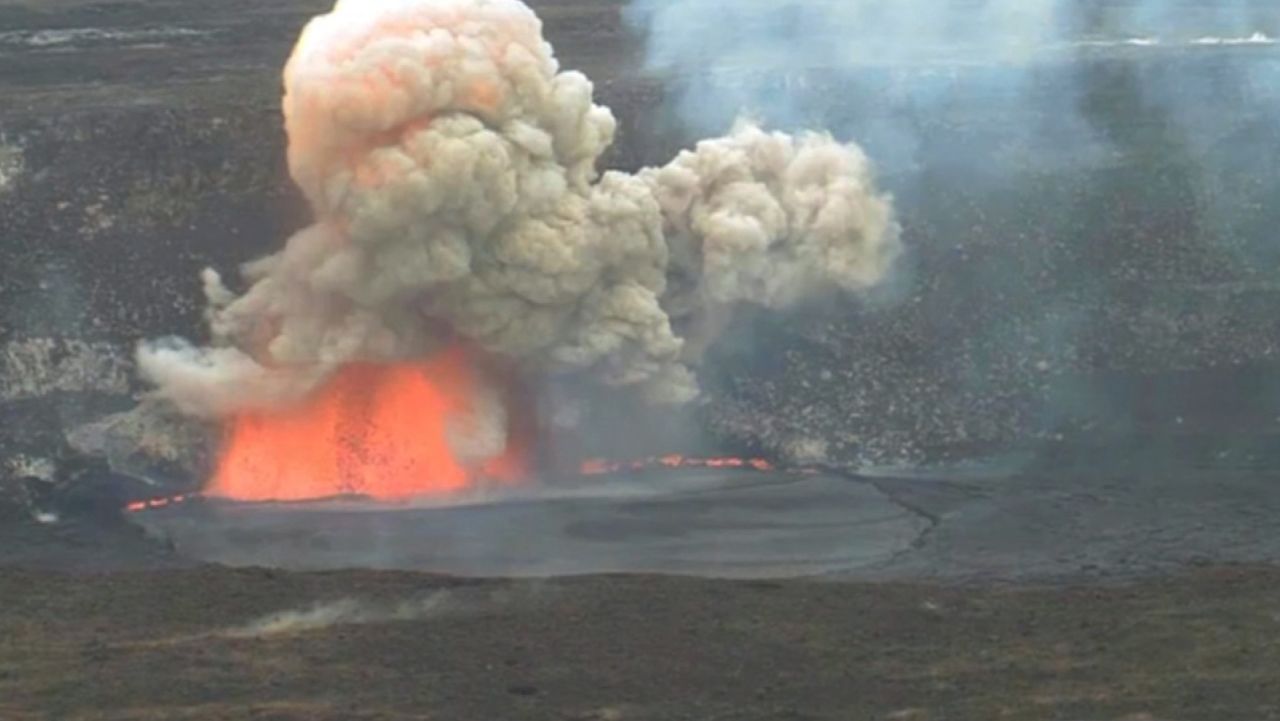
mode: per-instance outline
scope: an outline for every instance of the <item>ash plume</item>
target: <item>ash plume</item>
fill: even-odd
[[[875,158],[882,183],[893,192],[911,256],[890,283],[904,301],[884,310],[846,307],[761,330],[759,345],[814,348],[786,369],[757,363],[752,347],[718,362],[731,384],[711,423],[718,435],[765,445],[781,457],[814,438],[828,442],[828,458],[852,463],[921,464],[959,448],[997,447],[1090,434],[1124,434],[1151,422],[1151,410],[1116,393],[1104,378],[1155,371],[1220,368],[1273,358],[1269,331],[1241,329],[1272,312],[1249,287],[1273,287],[1277,262],[1274,162],[1280,104],[1276,80],[1280,5],[1270,0],[746,0],[729,3],[630,0],[625,17],[645,42],[645,68],[661,80],[664,94],[654,141],[676,143],[725,130],[745,110],[773,128],[821,127],[857,140]],[[803,393],[814,377],[829,378],[821,392]]]
[[[900,247],[890,199],[877,190],[868,160],[859,148],[816,132],[796,137],[741,123],[726,137],[702,142],[666,166],[631,174],[597,171],[597,162],[614,138],[617,123],[609,110],[592,102],[592,84],[582,73],[561,70],[533,12],[516,0],[340,0],[332,11],[308,24],[284,72],[289,169],[314,210],[315,222],[289,239],[282,251],[244,266],[245,293],[233,293],[213,269],[203,275],[212,343],[204,348],[176,339],[144,343],[137,354],[141,371],[163,397],[191,415],[214,417],[295,403],[348,363],[414,360],[459,341],[539,375],[585,377],[608,386],[631,388],[653,402],[680,403],[697,395],[693,369],[723,314],[741,302],[781,309],[823,289],[866,290],[887,276]]]

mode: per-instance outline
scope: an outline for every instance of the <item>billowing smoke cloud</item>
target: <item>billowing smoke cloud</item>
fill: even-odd
[[[783,367],[756,367],[750,350],[718,363],[731,384],[713,424],[719,432],[784,449],[815,437],[830,443],[830,457],[852,462],[920,462],[931,455],[1081,432],[1128,432],[1136,419],[1152,423],[1152,409],[1122,398],[1103,379],[1172,369],[1219,368],[1275,357],[1263,320],[1275,312],[1247,287],[1274,286],[1277,264],[1274,156],[1280,131],[1280,4],[1267,0],[744,0],[731,3],[631,0],[627,18],[645,41],[647,67],[662,80],[665,102],[652,113],[666,122],[657,139],[678,142],[729,128],[744,108],[772,128],[821,127],[858,141],[874,159],[903,219],[912,263],[897,306],[869,313],[846,307],[772,327],[759,338],[807,351]]]
[[[339,0],[333,11],[310,22],[285,70],[285,112],[291,174],[314,208],[316,223],[291,237],[282,251],[244,267],[248,291],[236,295],[210,269],[204,276],[213,344],[204,348],[173,340],[143,344],[139,367],[165,397],[190,414],[213,416],[293,402],[352,361],[395,361],[419,358],[461,340],[539,373],[581,375],[610,386],[631,387],[655,402],[685,402],[697,393],[692,368],[726,308],[746,302],[782,309],[821,289],[865,290],[886,277],[900,243],[889,199],[876,189],[867,159],[859,149],[818,133],[794,137],[740,123],[727,137],[703,142],[668,165],[633,175],[596,171],[597,161],[615,137],[615,118],[592,100],[591,82],[579,72],[561,72],[534,13],[516,0]]]

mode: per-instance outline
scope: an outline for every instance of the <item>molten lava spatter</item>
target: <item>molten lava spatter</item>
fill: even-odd
[[[423,362],[394,364],[353,364],[344,368],[303,404],[284,411],[243,413],[231,420],[226,445],[206,495],[246,501],[303,500],[355,494],[380,499],[397,499],[462,491],[483,480],[511,483],[522,479],[527,468],[519,439],[510,438],[510,428],[495,429],[501,434],[491,457],[467,458],[458,453],[459,435],[494,431],[471,427],[483,382],[478,368],[463,347],[455,347]]]
[[[750,469],[758,471],[767,471],[774,470],[774,465],[763,458],[722,457],[704,458],[675,454],[627,461],[618,461],[603,459],[588,459],[581,464],[579,470],[582,475],[602,475],[626,471],[638,471],[655,468],[706,468],[729,469]]]
[[[197,494],[177,494],[177,495],[157,497],[131,502],[125,506],[125,511],[132,513],[153,509],[163,508],[168,506],[180,504],[197,497]]]

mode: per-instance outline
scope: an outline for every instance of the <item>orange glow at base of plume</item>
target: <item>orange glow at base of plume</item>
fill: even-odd
[[[422,362],[391,364],[351,364],[340,371],[300,406],[283,411],[244,413],[232,419],[214,477],[205,490],[205,495],[245,501],[293,501],[353,494],[381,499],[398,499],[463,491],[481,482],[518,483],[524,476],[527,465],[521,435],[509,427],[507,449],[499,456],[475,464],[459,459],[449,442],[451,428],[464,433],[482,378],[467,350],[458,345]]]
[[[707,458],[692,457],[678,454],[660,456],[626,461],[617,461],[605,459],[589,459],[582,462],[579,469],[580,474],[590,476],[633,471],[641,471],[659,468],[672,468],[747,469],[758,471],[770,471],[776,469],[773,464],[762,458],[723,457]]]

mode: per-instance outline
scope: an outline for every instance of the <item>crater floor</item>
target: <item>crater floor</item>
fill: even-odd
[[[366,571],[311,573],[204,568],[184,571],[81,576],[5,570],[0,581],[0,717],[7,719],[275,719],[283,721],[546,719],[640,721],[994,718],[1276,718],[1278,711],[1275,570],[1197,571],[1123,586],[1030,588],[805,582],[733,582],[645,576],[604,576],[546,581],[460,582],[420,574]]]

